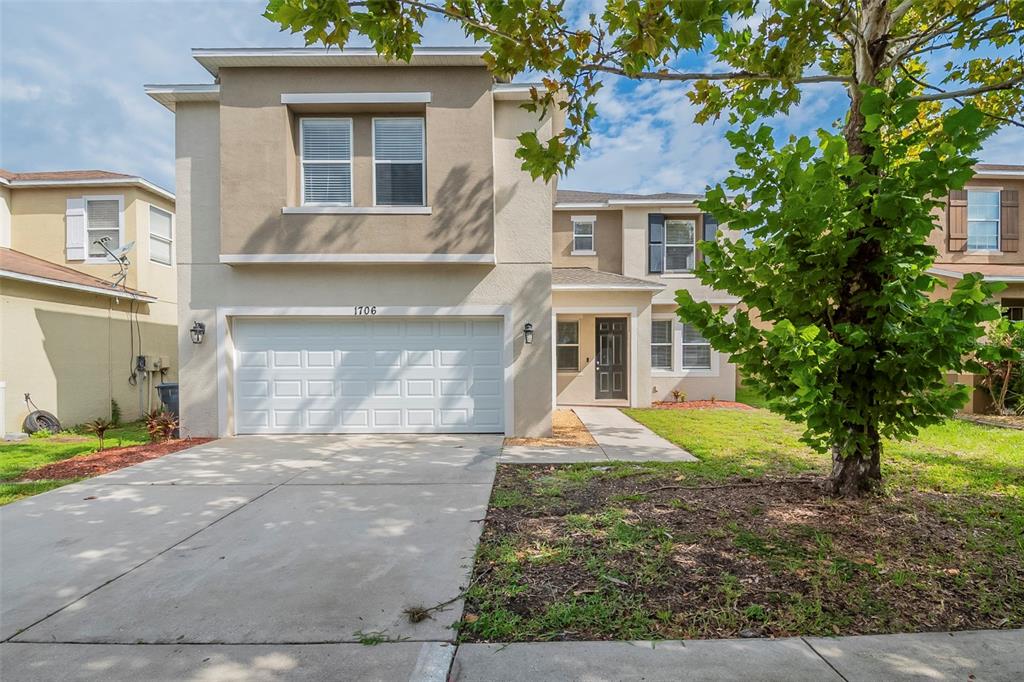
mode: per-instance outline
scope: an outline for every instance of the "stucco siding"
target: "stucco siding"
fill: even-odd
[[[553,267],[587,267],[595,270],[623,274],[623,249],[622,212],[618,210],[558,210],[554,212],[552,228]],[[575,216],[594,216],[596,220],[594,230],[596,255],[591,256],[579,255],[572,255],[573,245],[573,223],[571,219]]]
[[[316,68],[221,69],[220,129],[221,161],[221,246],[223,254],[400,253],[494,253],[493,110],[489,75],[484,68],[389,67],[386,71],[379,68],[320,69]],[[281,103],[283,93],[383,92],[431,92],[431,101],[422,111],[426,125],[426,203],[434,209],[431,215],[282,215],[282,208],[299,205],[297,121],[304,114]],[[355,206],[372,206],[372,163],[370,122],[373,115],[395,113],[386,109],[367,112],[335,107],[330,114],[353,118],[353,195]]]

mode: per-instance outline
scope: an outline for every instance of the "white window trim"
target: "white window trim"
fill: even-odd
[[[672,275],[689,274],[693,272],[693,269],[682,269],[672,270],[668,268],[668,247],[682,247],[689,246],[693,249],[694,265],[696,267],[696,249],[698,221],[694,218],[666,218],[664,225],[665,234],[663,247],[664,253],[664,264],[663,275]],[[669,244],[668,239],[668,226],[670,222],[693,222],[693,241],[687,244],[683,243],[679,244]]]
[[[996,254],[1001,253],[1001,239],[1002,197],[1002,187],[966,187],[964,191],[968,192],[967,209],[967,242],[970,242],[971,225],[970,212],[970,205],[969,192],[984,192],[996,194],[997,198],[996,236],[996,247],[992,249],[977,249],[965,248],[965,254]]]
[[[720,376],[720,353],[711,347],[711,369],[682,369],[682,324],[673,313],[654,313],[651,317],[652,321],[657,320],[671,320],[673,324],[672,345],[672,370],[651,368],[652,376],[668,378],[712,378]]]
[[[114,261],[109,255],[97,256],[90,256],[89,253],[92,242],[90,238],[89,217],[88,205],[90,201],[107,201],[114,200],[118,201],[118,221],[119,241],[118,246],[109,250],[114,251],[126,243],[126,236],[124,206],[124,195],[84,195],[83,200],[84,213],[83,220],[84,229],[85,263],[109,263]]]
[[[319,117],[307,116],[299,119],[300,204],[304,206],[352,206],[354,201],[354,164],[353,159],[354,155],[353,122],[352,118],[344,117]],[[307,120],[324,120],[342,122],[348,124],[349,134],[349,160],[312,160],[307,163],[316,164],[335,164],[340,165],[349,164],[349,188],[350,202],[307,202],[305,196],[305,166],[307,162],[304,158],[304,137],[302,128]]]
[[[571,256],[593,256],[597,255],[596,244],[596,215],[582,215],[580,216],[571,216],[572,234],[572,243]],[[588,250],[576,249],[576,223],[589,223],[591,226],[591,240],[592,248]]]
[[[554,362],[557,374],[578,375],[582,369],[580,359],[580,334],[581,322],[579,318],[574,319],[556,319],[556,324],[554,328],[555,349]],[[557,357],[557,350],[562,347],[576,347],[576,369],[572,370],[558,368]],[[558,343],[557,337],[558,335],[557,324],[573,322],[576,326],[576,331],[577,340],[575,344],[566,344]]]
[[[652,350],[652,361],[651,368],[653,373],[666,373],[671,372],[674,366],[674,327],[671,323],[672,319],[668,317],[652,315],[652,333],[650,345]],[[668,368],[653,366],[653,349],[655,345],[660,346],[668,346],[670,350],[669,364]],[[669,341],[655,343],[653,340],[653,324],[657,322],[670,322],[670,336]]]
[[[392,117],[373,117],[371,131],[372,165],[372,193],[373,207],[392,207],[409,209],[415,207],[415,205],[378,204],[376,190],[376,168],[378,163],[385,164],[391,164],[396,163],[410,165],[417,162],[395,162],[388,160],[378,160],[376,156],[376,129],[377,121],[382,119],[393,120],[414,120],[419,121],[421,128],[422,150],[422,159],[419,163],[422,167],[422,188],[421,192],[423,201],[421,207],[430,206],[427,200],[426,185],[427,171],[426,167],[427,159],[425,121],[425,116],[394,116]]]
[[[170,224],[170,238],[165,238],[159,235],[155,235],[151,228],[148,230],[150,242],[147,242],[147,248],[149,252],[149,261],[155,264],[166,267],[173,267],[174,263],[174,255],[175,215],[171,212],[151,204],[150,211],[147,215],[147,220],[150,219],[153,210],[155,210],[168,215]],[[151,240],[155,238],[159,241],[169,244],[170,262],[164,262],[153,258],[151,247]]]

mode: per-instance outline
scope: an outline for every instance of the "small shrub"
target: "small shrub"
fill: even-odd
[[[682,391],[678,390],[672,390],[671,393],[673,397],[676,402],[682,402],[686,400],[686,393]]]
[[[30,434],[30,438],[47,438],[53,435],[51,431],[45,428],[42,428]]]
[[[159,409],[155,409],[147,414],[145,419],[147,431],[150,437],[151,442],[160,442],[168,439],[172,437],[174,432],[178,427],[178,419],[172,413]]]
[[[84,428],[87,432],[96,436],[99,441],[99,449],[103,451],[104,445],[105,433],[115,425],[109,420],[102,418],[98,418],[85,424]]]
[[[117,401],[111,398],[110,404],[111,422],[115,427],[120,426],[122,414],[121,413],[121,409]]]

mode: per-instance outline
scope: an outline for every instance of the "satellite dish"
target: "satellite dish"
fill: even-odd
[[[135,241],[131,241],[116,249],[113,253],[115,257],[120,259],[134,248]]]

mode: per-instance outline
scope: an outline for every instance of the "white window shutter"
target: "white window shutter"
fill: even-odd
[[[85,260],[86,256],[85,241],[86,243],[85,207],[83,198],[67,198],[66,221],[66,254],[68,260]]]

